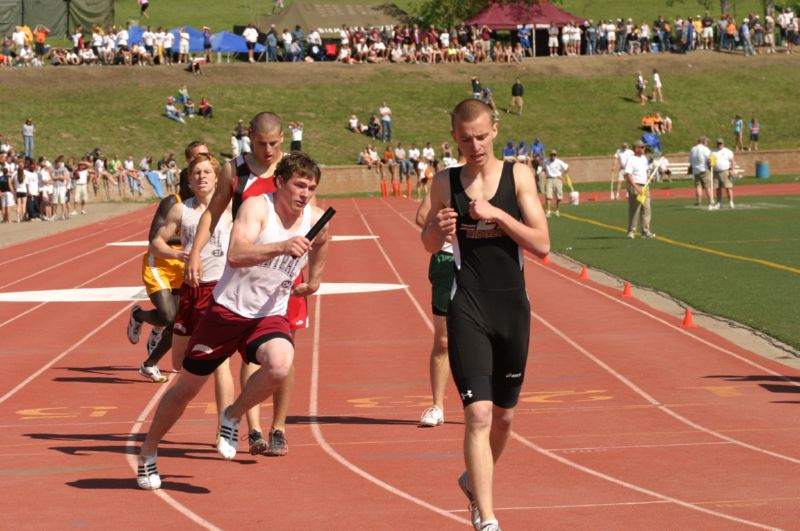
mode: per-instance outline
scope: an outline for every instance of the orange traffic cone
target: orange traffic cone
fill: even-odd
[[[381,196],[384,197],[388,197],[388,186],[385,180],[381,180],[380,183],[380,188]]]
[[[630,282],[625,281],[624,288],[621,296],[625,298],[633,298]]]
[[[589,280],[587,267],[584,265],[582,268],[578,277],[579,280]]]
[[[392,192],[393,197],[398,197],[402,194],[400,194],[400,190],[401,184],[397,181],[393,180],[392,183]]]
[[[406,197],[411,198],[412,196],[412,188],[410,179],[407,179],[406,184]]]
[[[541,260],[542,264],[549,265],[547,264],[551,264],[551,260],[548,253],[548,255],[545,255]]]
[[[684,318],[681,326],[685,328],[696,328],[697,326],[693,321],[693,315],[691,309],[686,308]]]

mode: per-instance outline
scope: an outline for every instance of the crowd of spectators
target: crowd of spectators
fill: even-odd
[[[298,25],[292,30],[272,27],[263,35],[252,23],[241,33],[247,45],[249,61],[288,62],[335,61],[345,63],[479,63],[484,62],[517,63],[535,55],[534,29],[521,24],[511,32],[510,39],[499,38],[491,28],[461,23],[449,28],[412,24],[378,27],[341,26],[338,38],[324,40],[316,27],[306,31]],[[715,19],[709,13],[666,20],[662,15],[652,22],[645,20],[636,22],[631,18],[589,20],[582,24],[569,23],[561,27],[552,26],[545,30],[549,55],[633,54],[668,51],[686,53],[696,50],[739,51],[751,55],[759,52],[774,53],[778,43],[790,54],[798,41],[798,15],[787,7],[774,16],[751,13],[739,20],[727,14]],[[17,26],[13,33],[3,37],[0,65],[38,66],[48,62],[55,65],[98,64],[152,65],[185,64],[198,72],[204,63],[211,62],[211,35],[209,27],[203,27],[203,52],[200,57],[189,53],[190,36],[185,28],[172,32],[148,26],[137,42],[133,42],[128,28],[110,25],[104,29],[95,25],[86,30],[79,25],[71,35],[72,48],[48,48],[46,43],[50,30],[40,24],[32,30],[26,26]],[[258,42],[264,42],[264,52],[256,56],[255,51]]]
[[[143,196],[146,189],[151,188],[156,192],[157,182],[162,194],[178,191],[179,171],[174,154],[168,152],[154,164],[152,156],[144,156],[137,163],[132,154],[124,158],[117,154],[108,157],[99,146],[77,158],[59,155],[52,161],[46,156],[34,156],[33,145],[26,142],[22,152],[18,152],[5,136],[0,135],[0,206],[3,223],[29,221],[52,221],[69,219],[71,215],[86,214],[86,204],[94,200],[108,200]]]

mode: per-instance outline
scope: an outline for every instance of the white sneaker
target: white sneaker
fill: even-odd
[[[168,378],[161,374],[159,368],[155,365],[150,366],[146,366],[143,362],[138,371],[140,375],[153,381],[157,383],[163,383],[168,381]]]
[[[139,340],[141,331],[142,323],[135,319],[134,316],[135,312],[141,310],[141,307],[136,303],[131,309],[129,320],[127,327],[127,336],[131,344],[137,344]]]
[[[434,427],[440,425],[444,423],[444,415],[442,409],[435,405],[433,405],[425,410],[422,415],[420,421],[420,426],[427,427]]]
[[[489,521],[482,522],[480,527],[480,531],[501,531],[497,520],[487,520]]]
[[[551,217],[551,213],[550,211],[546,211],[546,217],[549,218]]]
[[[458,479],[458,484],[462,491],[469,500],[468,509],[471,515],[471,520],[473,527],[476,531],[481,531],[481,522],[480,513],[473,494],[470,487],[467,472],[465,471]]]
[[[732,209],[736,208],[735,207],[734,202],[732,201],[730,202],[729,203],[729,207]]]
[[[710,211],[715,210],[715,204],[711,203],[708,206],[708,210]]]
[[[555,216],[558,217],[560,217],[560,211],[558,210],[555,211]]]
[[[720,202],[716,202],[714,205],[714,210],[719,210],[720,208]]]
[[[217,440],[217,451],[225,460],[231,460],[236,456],[238,443],[238,430],[240,419],[230,419],[226,414],[227,409],[220,414],[219,428],[219,432]]]
[[[151,356],[153,352],[158,345],[161,340],[164,328],[153,328],[148,338],[147,345],[147,350],[148,356]]]
[[[627,234],[627,238],[632,239],[636,238],[635,237],[635,233],[633,231],[629,231]]]
[[[161,488],[161,479],[156,467],[156,456],[149,457],[141,456],[140,454],[138,461],[137,483],[140,488],[147,490],[155,490]]]

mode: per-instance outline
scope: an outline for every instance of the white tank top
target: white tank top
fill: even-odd
[[[222,275],[213,293],[216,302],[238,315],[248,318],[258,318],[275,315],[286,315],[288,302],[294,280],[300,273],[307,260],[307,254],[297,258],[286,255],[280,255],[255,266],[234,268],[227,264]],[[260,233],[255,242],[257,244],[273,243],[287,240],[295,236],[305,236],[311,227],[312,205],[307,205],[303,210],[301,222],[295,230],[286,230],[275,212],[273,194],[261,195],[267,203],[268,216],[266,229]]]
[[[200,254],[202,266],[201,282],[209,282],[218,281],[221,277],[225,266],[232,222],[231,210],[227,208],[220,218],[210,240],[202,250]],[[188,252],[192,247],[201,215],[205,209],[199,210],[195,209],[195,198],[189,198],[183,204],[181,223],[180,236],[183,249]]]

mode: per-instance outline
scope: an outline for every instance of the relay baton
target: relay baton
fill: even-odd
[[[323,214],[317,222],[309,231],[305,236],[307,240],[312,241],[330,220],[336,212],[334,208],[329,207]]]

